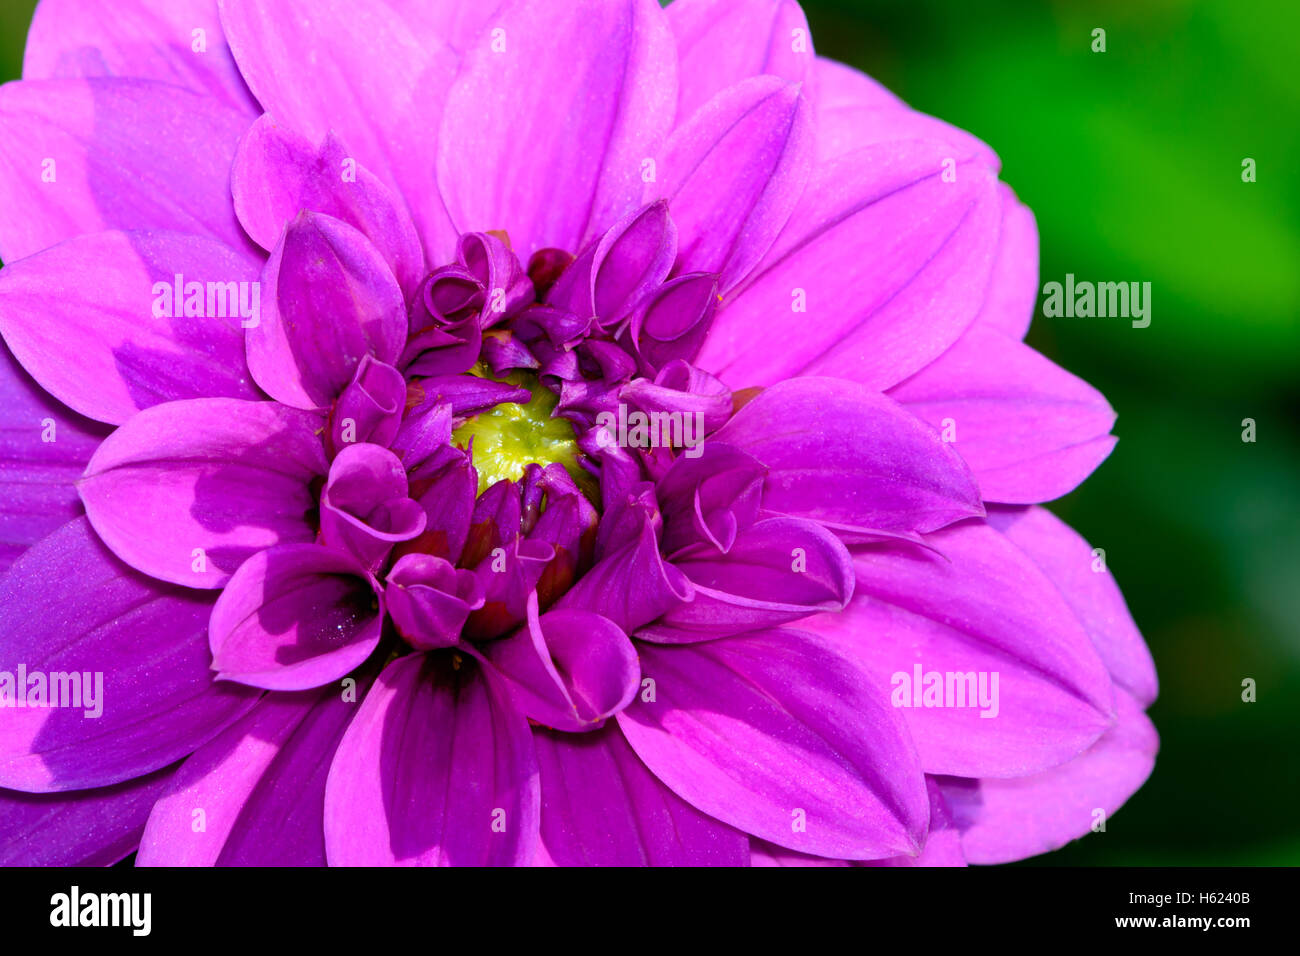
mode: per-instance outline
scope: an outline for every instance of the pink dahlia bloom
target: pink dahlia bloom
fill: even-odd
[[[794,0],[531,0],[503,4],[381,0],[43,0],[32,24],[22,81],[0,88],[0,331],[4,335],[0,640],[0,860],[33,863],[111,863],[136,849],[145,864],[723,864],[1000,862],[1057,848],[1120,806],[1151,772],[1157,740],[1143,712],[1157,693],[1152,661],[1103,562],[1040,504],[1073,489],[1111,450],[1113,413],[1098,393],[1022,344],[1038,283],[1035,221],[997,177],[997,156],[972,136],[914,112],[855,70],[818,58]]]

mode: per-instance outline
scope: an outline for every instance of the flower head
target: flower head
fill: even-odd
[[[36,13],[22,81],[0,89],[0,192],[0,329],[11,352],[5,470],[26,490],[2,525],[16,560],[0,581],[0,673],[103,677],[102,714],[50,703],[4,712],[0,737],[0,818],[46,821],[50,862],[113,861],[140,845],[140,863],[537,864],[959,863],[1009,860],[1059,846],[1120,805],[1150,772],[1156,738],[1142,711],[1156,693],[1151,660],[1105,568],[1095,573],[1092,549],[1037,504],[1073,489],[1111,450],[1113,413],[1097,393],[1022,344],[1038,270],[1033,217],[997,179],[997,157],[974,137],[910,110],[862,75],[816,56],[794,0],[523,0],[502,4],[142,2],[138,18],[111,18],[107,2],[47,0]]]

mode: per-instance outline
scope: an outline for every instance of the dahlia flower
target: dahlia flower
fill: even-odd
[[[1047,851],[1097,828],[1150,774],[1157,738],[1144,712],[1157,693],[1153,664],[1102,558],[1040,505],[1075,488],[1111,451],[1114,414],[1100,394],[1021,343],[1037,298],[1037,237],[1033,216],[998,179],[997,155],[969,134],[913,111],[864,75],[817,55],[795,0],[549,0],[470,4],[451,0],[42,0],[28,38],[23,78],[0,89],[0,332],[4,336],[0,625],[0,856],[8,862],[177,864],[951,864],[1001,862]]]

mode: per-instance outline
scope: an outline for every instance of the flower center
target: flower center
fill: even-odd
[[[478,490],[480,494],[499,481],[522,481],[527,464],[535,463],[543,466],[554,463],[562,464],[581,488],[590,482],[590,474],[578,464],[579,449],[573,426],[567,420],[551,416],[558,400],[555,394],[540,382],[534,373],[516,369],[501,377],[493,376],[481,361],[470,372],[475,375],[527,388],[533,397],[525,404],[503,403],[472,417],[452,432],[452,443],[464,450],[473,442],[473,463],[478,472]]]

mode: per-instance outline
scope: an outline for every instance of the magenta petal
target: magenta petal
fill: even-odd
[[[639,204],[644,163],[669,129],[676,101],[676,57],[671,33],[655,0],[577,0],[561,4],[514,4],[506,7],[468,53],[444,111],[436,178],[452,218],[461,231],[506,229],[522,260],[545,246],[576,252]]]
[[[174,772],[172,767],[111,786],[63,793],[34,794],[0,789],[0,866],[110,866],[135,851],[155,800],[165,791]]]
[[[1158,692],[1158,682],[1151,654],[1130,614],[1112,574],[1087,542],[1067,525],[1044,508],[1033,507],[1024,509],[996,508],[989,512],[988,523],[1005,535],[1051,579],[1088,633],[1115,681],[1146,707],[1154,701]]]
[[[104,76],[139,77],[176,85],[217,99],[229,106],[255,117],[257,106],[240,75],[223,36],[215,0],[151,0],[125,5],[112,0],[41,0],[34,14],[28,34],[23,66],[24,80]]]
[[[854,600],[844,613],[810,619],[801,625],[837,640],[837,646],[868,670],[906,720],[926,772],[985,777],[1020,777],[1067,761],[1091,745],[1114,720],[1111,680],[1087,635],[1051,581],[1001,535],[982,523],[964,523],[926,537],[937,554],[906,545],[881,545],[862,550],[855,558],[857,586]],[[927,706],[923,691],[930,674],[938,674],[944,691],[952,673],[951,697],[936,694]],[[987,705],[972,701],[979,693],[982,673]]]
[[[626,706],[638,689],[640,674],[635,647],[619,627],[607,619],[588,611],[556,609],[539,616],[536,594],[529,596],[527,624],[511,637],[491,642],[484,647],[484,656],[510,684],[518,706],[530,720],[563,731],[586,731],[600,726],[606,719]]]
[[[766,511],[811,518],[836,531],[926,532],[983,512],[976,483],[957,453],[890,399],[850,382],[823,378],[799,378],[776,384],[745,405],[728,424],[713,435],[710,441],[728,443],[752,455],[770,469],[764,485],[763,506]]]
[[[407,334],[406,301],[384,257],[360,231],[340,220],[322,213],[302,212],[287,226],[263,273],[264,307],[262,321],[247,330],[248,364],[257,383],[273,398],[298,408],[327,407],[346,389],[363,358],[368,355],[390,365],[396,362]]]
[[[674,558],[674,566],[686,575],[695,591],[694,600],[671,609],[658,620],[638,631],[639,638],[666,643],[700,641],[791,622],[821,612],[837,612],[845,607],[854,592],[853,562],[841,541],[815,522],[781,516],[758,522],[738,533],[730,550],[724,555],[711,546],[697,546]]]
[[[453,251],[456,234],[450,227],[432,180],[437,147],[437,123],[455,68],[455,55],[437,34],[416,31],[387,4],[368,0],[278,0],[273,4],[254,2],[223,2],[221,9],[222,24],[241,73],[265,111],[314,142],[321,142],[332,129],[348,145],[358,163],[379,177],[409,209],[431,261],[446,261]]]
[[[362,664],[379,643],[384,617],[382,595],[377,583],[351,555],[312,544],[291,544],[268,549],[254,555],[235,572],[213,606],[209,629],[213,668],[221,678],[271,690],[300,690],[317,687],[340,678]]]
[[[137,859],[137,866],[325,866],[324,793],[330,762],[370,680],[361,677],[353,688],[328,687],[309,693],[267,695],[251,712],[199,749],[185,761],[149,815]],[[204,829],[195,828],[195,809],[203,809]]]
[[[1090,832],[1100,808],[1108,816],[1117,811],[1151,774],[1159,744],[1155,728],[1137,704],[1123,691],[1117,693],[1118,723],[1085,752],[1064,765],[1033,776],[1002,780],[968,780],[941,777],[940,784],[961,835],[962,850],[971,863],[987,864],[1007,862],[1054,850]]]
[[[890,390],[889,396],[938,430],[948,430],[947,439],[973,470],[985,502],[1033,503],[1055,499],[1074,489],[1107,457],[1117,440],[1108,434],[1115,420],[1115,412],[1098,391],[1025,345],[995,329],[976,324],[954,346],[918,374]]]
[[[863,671],[813,635],[791,630],[770,630],[704,643],[670,647],[640,644],[643,675],[655,683],[618,716],[619,725],[637,754],[655,775],[697,808],[751,835],[806,853],[845,859],[864,859],[916,852],[925,833],[928,805],[920,764],[898,711],[888,705],[886,694]]]
[[[0,270],[0,331],[18,359],[47,390],[80,413],[117,425],[142,409],[168,401],[202,397],[259,398],[245,363],[243,322],[256,321],[260,300],[257,259],[205,237],[159,232],[105,232],[73,238]],[[255,318],[242,319],[241,308]]]
[[[635,634],[638,629],[658,618],[668,610],[692,599],[695,592],[683,573],[662,559],[653,527],[648,519],[636,535],[596,563],[559,602],[562,607],[590,610],[612,621],[628,634]]]
[[[241,223],[250,236],[267,251],[274,249],[284,228],[302,209],[323,213],[345,222],[362,232],[382,254],[410,299],[425,274],[421,243],[405,206],[371,171],[358,165],[338,138],[330,133],[318,147],[264,113],[242,138],[231,173],[233,200]]]
[[[25,549],[83,512],[75,483],[109,428],[79,415],[57,402],[39,387],[4,348],[0,346],[0,573],[8,567]]]
[[[815,59],[811,34],[806,18],[796,0],[678,0],[667,7],[667,18],[677,42],[681,90],[678,103],[678,120],[688,118],[715,94],[745,79],[766,73],[793,82],[804,82]]]
[[[756,867],[846,867],[852,865],[846,860],[814,856],[787,849],[761,840],[750,839],[751,853],[750,865]]]
[[[422,507],[407,495],[407,477],[401,462],[394,453],[379,445],[362,443],[347,446],[334,457],[321,499],[320,520],[322,543],[352,554],[368,571],[377,572],[395,544],[417,538],[425,527],[426,516]]]
[[[926,841],[921,853],[916,856],[901,856],[865,862],[861,865],[875,867],[965,867],[967,863],[961,844],[961,836],[952,819],[951,813],[936,777],[927,777],[926,782],[930,803],[930,823]]]
[[[1017,199],[1009,186],[1000,184],[1003,195],[1003,217],[998,249],[984,302],[975,324],[993,327],[1014,339],[1023,339],[1030,326],[1037,304],[1039,289],[1039,239],[1035,217],[1031,210]]]
[[[520,865],[529,863],[537,841],[540,796],[536,762],[528,723],[510,701],[499,679],[472,658],[462,658],[454,669],[448,657],[414,654],[392,661],[381,674],[343,738],[330,769],[325,796],[325,838],[330,865]]]
[[[809,107],[797,83],[787,84],[772,76],[750,78],[720,93],[677,129],[663,147],[657,179],[646,188],[646,199],[667,198],[678,233],[678,271],[719,273],[719,291],[725,295],[753,270],[787,222],[807,182],[812,164],[813,136]]]
[[[462,630],[470,613],[484,605],[484,590],[477,576],[470,570],[456,568],[444,559],[430,554],[412,553],[398,559],[386,577],[385,597],[394,626],[407,642],[420,650],[454,646],[460,642]]]
[[[26,707],[6,706],[0,726],[0,787],[39,792],[86,789],[111,785],[160,769],[190,753],[253,705],[259,693],[213,682],[206,637],[210,600],[206,595],[149,580],[121,563],[99,542],[86,519],[79,518],[32,547],[0,580],[0,672],[15,675],[14,685],[0,688],[7,697],[16,691],[20,666],[27,673]],[[54,680],[66,690],[57,708],[29,706],[39,684],[48,689]],[[82,692],[60,677],[75,672]]]
[[[869,146],[817,168],[782,234],[742,288],[720,307],[697,363],[737,387],[768,384],[796,374],[838,375],[883,390],[914,373],[947,349],[975,318],[986,289],[999,232],[1001,199],[994,173],[981,162],[956,161],[954,182],[943,182],[944,160],[952,158],[950,148],[927,140]],[[864,261],[862,249],[878,250]],[[687,230],[679,224],[683,247]]]
[[[678,796],[645,768],[617,727],[609,726],[588,734],[572,734],[536,729],[533,734],[541,781],[541,836],[544,849],[553,863],[562,866],[741,866],[747,863],[748,847],[745,835],[705,815]]]
[[[312,414],[270,402],[247,402],[225,399],[198,399],[147,408],[107,438],[92,458],[79,488],[87,513],[97,532],[119,557],[148,575],[192,587],[220,587],[250,554],[279,543],[312,541],[316,535],[310,514],[318,504],[312,485],[328,469],[318,433],[323,422]]]
[[[173,230],[212,238],[234,249],[252,249],[236,220],[229,193],[229,168],[236,144],[248,118],[210,98],[167,84],[136,79],[98,78],[89,79],[21,81],[0,87],[0,231],[0,258],[9,263],[77,235],[108,230]]]

